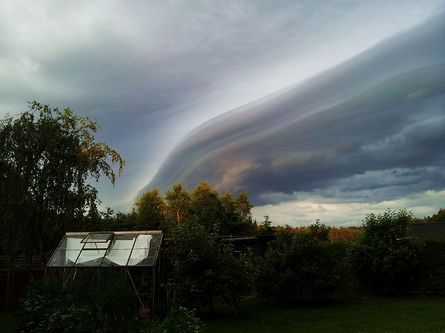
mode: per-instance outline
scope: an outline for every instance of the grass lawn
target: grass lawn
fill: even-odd
[[[237,315],[233,314],[228,308],[221,307],[216,309],[217,313],[213,317],[206,320],[206,333],[244,332],[242,333],[283,332],[333,332],[346,333],[350,332],[361,333],[375,332],[384,333],[403,333],[420,332],[445,333],[445,298],[372,298],[339,299],[329,304],[319,306],[297,307],[290,307],[259,299],[245,300],[241,305],[241,312]]]
[[[359,333],[368,333],[372,332],[385,333],[413,333],[417,332],[440,333],[445,333],[445,298],[362,298],[338,299],[329,304],[316,306],[296,307],[291,307],[260,299],[250,299],[242,302],[240,314],[236,315],[228,308],[223,306],[216,307],[216,311],[212,318],[205,319],[206,327],[203,333],[217,333],[234,332],[251,333],[274,332],[280,333],[293,332],[309,333],[313,332],[346,333],[350,332]],[[11,312],[0,312],[0,333],[15,332],[18,318]]]
[[[0,332],[3,333],[11,333],[16,332],[18,321],[17,317],[11,312],[0,312]]]

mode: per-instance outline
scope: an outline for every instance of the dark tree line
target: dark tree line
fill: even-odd
[[[29,110],[16,117],[6,117],[0,120],[0,227],[2,251],[12,256],[22,252],[28,254],[35,253],[44,254],[70,225],[80,224],[98,215],[98,201],[96,189],[90,184],[90,180],[97,180],[102,176],[108,177],[114,185],[117,174],[121,173],[125,163],[119,154],[105,143],[96,142],[94,135],[98,129],[98,124],[86,117],[77,116],[69,108],[62,110],[32,101],[29,105]]]
[[[226,235],[253,232],[253,225],[251,211],[252,206],[248,199],[247,193],[242,192],[234,198],[231,193],[227,193],[220,195],[215,189],[205,182],[201,182],[193,190],[187,191],[182,185],[178,184],[174,185],[163,197],[158,189],[150,190],[144,193],[139,197],[134,206],[133,219],[137,224],[136,226],[151,229],[162,229],[168,233],[172,231],[179,225],[189,222],[193,222],[202,226],[207,232],[219,235]]]

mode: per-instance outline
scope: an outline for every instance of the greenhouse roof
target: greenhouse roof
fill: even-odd
[[[157,230],[153,231],[146,231],[92,232],[67,232],[59,244],[49,261],[46,267],[115,267],[144,266],[153,266],[156,262],[159,251],[162,238],[162,231]]]

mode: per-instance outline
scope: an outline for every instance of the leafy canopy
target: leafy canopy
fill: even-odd
[[[151,189],[141,194],[135,203],[134,208],[134,213],[138,224],[134,228],[161,228],[167,233],[171,232],[180,225],[189,222],[193,222],[203,226],[206,231],[218,235],[241,234],[252,233],[254,226],[252,219],[251,210],[252,206],[249,201],[247,193],[241,192],[235,197],[230,193],[220,194],[208,183],[202,182],[189,192],[180,184],[175,185],[163,196],[158,189]]]
[[[64,230],[67,223],[78,223],[87,216],[97,215],[97,190],[90,184],[90,180],[97,180],[103,175],[115,183],[117,174],[122,172],[125,162],[119,154],[105,143],[96,142],[94,135],[99,128],[97,123],[86,117],[77,116],[68,108],[61,110],[34,101],[29,104],[29,110],[16,117],[6,117],[0,120],[0,220],[3,244],[14,251],[27,246],[30,251],[36,240],[41,253],[46,249],[44,231]],[[18,239],[14,246],[12,236],[25,233],[24,239]]]
[[[422,251],[422,244],[415,240],[407,236],[407,227],[412,218],[412,214],[404,210],[396,211],[388,210],[381,214],[368,214],[363,222],[364,231],[361,237],[352,250],[353,266],[362,284],[375,292],[385,294],[402,293],[406,292],[407,288],[415,279],[421,265]]]

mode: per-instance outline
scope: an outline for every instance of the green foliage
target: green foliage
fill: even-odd
[[[233,255],[233,249],[229,246],[225,245],[221,250],[218,276],[217,283],[217,293],[224,303],[228,304],[238,311],[238,307],[242,296],[248,294],[252,291],[254,284],[255,268],[253,258],[247,255],[241,255],[237,257]]]
[[[76,116],[70,109],[59,110],[36,102],[31,102],[29,111],[23,113],[16,118],[7,117],[0,121],[0,225],[4,247],[11,256],[21,250],[29,253],[36,249],[42,254],[55,243],[68,224],[78,223],[88,218],[96,218],[98,214],[97,207],[97,190],[87,183],[90,178],[97,180],[104,174],[114,184],[116,177],[115,164],[120,174],[124,165],[124,161],[117,152],[105,144],[95,142],[94,135],[98,128],[97,124],[85,117]]]
[[[272,221],[271,221],[269,216],[267,214],[265,217],[264,215],[264,220],[260,225],[256,225],[256,228],[258,235],[269,235],[273,234],[274,230],[274,228],[272,225]]]
[[[174,233],[174,231],[179,225],[191,222],[202,225],[207,232],[218,235],[240,234],[253,233],[254,226],[252,220],[251,211],[252,206],[248,199],[247,193],[241,192],[235,199],[230,192],[221,195],[212,187],[208,183],[201,182],[189,193],[182,185],[178,184],[174,185],[163,198],[158,189],[150,190],[141,195],[135,204],[135,217],[138,222],[134,227],[139,228],[145,227],[155,229],[162,228],[167,234]]]
[[[381,215],[369,214],[365,219],[363,223],[364,231],[360,239],[352,250],[352,258],[353,266],[362,284],[375,292],[387,294],[406,292],[408,287],[415,279],[421,265],[422,251],[422,245],[415,240],[407,237],[407,227],[412,215],[405,210],[396,211],[388,210]]]
[[[147,229],[160,229],[165,225],[166,217],[166,206],[162,197],[158,189],[154,189],[144,192],[138,199],[135,204],[135,209],[136,217],[138,228]]]
[[[102,274],[101,278],[97,286],[91,288],[86,296],[89,300],[89,304],[94,306],[96,317],[96,321],[101,331],[106,332],[127,332],[129,328],[133,323],[137,307],[134,291],[131,287],[130,282],[122,277],[113,276],[110,274]]]
[[[135,318],[137,303],[130,285],[124,278],[106,274],[97,285],[86,284],[84,280],[76,283],[67,285],[53,281],[35,283],[29,290],[23,302],[21,311],[22,331],[29,332],[127,332],[136,325]]]
[[[427,216],[423,218],[414,218],[412,221],[412,222],[417,223],[445,223],[445,209],[443,208],[441,208],[437,213],[432,215],[433,216]]]
[[[139,331],[141,333],[199,333],[204,326],[202,322],[199,318],[195,316],[195,312],[184,307],[173,307],[168,315],[163,321],[155,320],[146,320],[141,323]]]
[[[261,295],[268,297],[290,302],[301,301],[305,302],[323,299],[331,295],[336,289],[340,280],[337,261],[332,250],[332,245],[324,239],[326,226],[318,224],[313,226],[310,232],[293,233],[289,227],[276,234],[276,238],[271,244],[265,255],[258,278],[258,289]]]
[[[204,226],[207,231],[219,234],[223,234],[225,233],[223,229],[225,216],[224,212],[224,208],[217,191],[212,188],[208,183],[199,183],[191,193],[191,212],[193,221]]]
[[[424,243],[422,262],[423,262],[423,266],[421,272],[417,278],[415,284],[410,288],[410,292],[423,295],[438,295],[445,296],[445,241],[429,240]]]
[[[236,258],[230,248],[218,242],[214,236],[208,233],[202,225],[191,222],[180,225],[173,237],[173,250],[175,274],[175,288],[178,304],[200,310],[207,308],[212,309],[214,296],[219,296],[227,303],[237,308],[242,293],[248,291],[252,284],[252,273],[245,257]]]
[[[200,319],[196,317],[194,311],[188,309],[184,307],[178,307],[172,309],[168,315],[164,320],[161,325],[162,331],[164,333],[199,333],[204,325]]]
[[[173,253],[175,260],[174,264],[175,274],[175,288],[178,298],[179,304],[194,308],[200,309],[211,303],[211,299],[216,293],[215,287],[218,276],[218,251],[215,238],[207,233],[202,225],[195,223],[185,223],[178,228],[173,236]]]
[[[223,209],[224,214],[223,217],[223,233],[226,234],[252,233],[253,229],[253,224],[251,212],[251,208],[253,207],[248,200],[248,196],[246,192],[241,192],[235,199],[230,192],[226,192],[220,199]]]
[[[59,283],[49,282],[45,283],[41,282],[34,285],[29,292],[23,303],[23,308],[20,316],[22,323],[21,331],[29,333],[57,333],[62,332],[71,333],[94,332],[95,324],[94,320],[93,309],[85,303],[81,302],[75,293],[69,292]]]
[[[183,222],[187,220],[190,216],[190,194],[184,188],[181,184],[175,184],[172,189],[167,192],[165,198],[166,203],[167,217],[171,224],[178,224]]]

